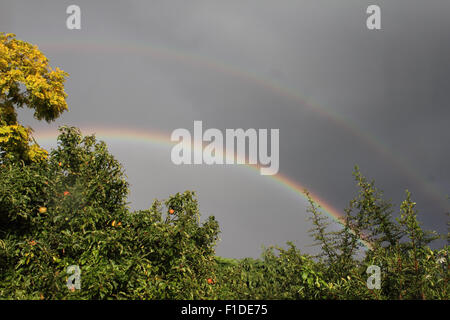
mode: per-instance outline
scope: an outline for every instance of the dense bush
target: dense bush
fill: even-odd
[[[215,245],[219,231],[218,222],[211,216],[201,224],[197,201],[193,192],[177,194],[164,201],[155,201],[149,210],[130,212],[126,205],[128,186],[121,166],[108,151],[105,144],[96,140],[94,136],[83,137],[77,128],[62,127],[57,146],[44,161],[28,163],[5,160],[1,162],[0,179],[0,297],[18,299],[301,299],[448,299],[448,246],[434,251],[428,245],[437,235],[422,231],[416,217],[415,206],[408,192],[397,220],[392,217],[392,206],[383,200],[379,191],[356,170],[354,174],[361,191],[347,209],[343,228],[337,232],[327,232],[327,223],[318,206],[310,199],[310,211],[313,224],[312,234],[321,248],[321,253],[315,257],[303,254],[290,242],[287,249],[270,247],[264,250],[261,259],[228,259],[215,256]],[[381,290],[367,289],[368,265],[378,265],[381,270]],[[67,286],[68,268],[75,264],[81,269],[81,290],[69,290]],[[362,238],[369,249],[363,249]]]
[[[46,161],[27,165],[20,162],[3,165],[0,174],[0,298],[48,298],[52,299],[75,298],[205,298],[212,289],[206,281],[211,275],[214,263],[214,245],[218,232],[217,223],[212,216],[200,226],[198,207],[193,193],[187,192],[173,196],[163,203],[156,201],[149,210],[129,213],[125,201],[128,189],[121,166],[108,152],[104,143],[98,143],[93,136],[82,138],[78,130],[74,128],[62,128],[58,147],[51,153]],[[69,291],[66,285],[67,269],[71,265],[78,265],[82,273],[82,290]]]
[[[217,257],[217,268],[216,273],[217,279],[215,294],[214,298],[222,299],[315,299],[331,297],[329,285],[324,281],[324,277],[318,266],[311,257],[301,254],[292,243],[288,243],[288,249],[278,248],[268,248],[263,251],[262,259],[258,260],[247,258],[238,261]]]

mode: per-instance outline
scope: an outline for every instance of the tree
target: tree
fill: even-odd
[[[47,156],[47,152],[38,146],[32,137],[32,128],[26,128],[19,123],[17,117],[17,108],[27,107],[34,110],[34,117],[39,120],[52,121],[61,115],[64,111],[68,110],[64,88],[64,83],[68,74],[58,68],[52,69],[49,65],[49,61],[37,47],[29,43],[16,39],[14,34],[0,33],[0,162],[9,159],[21,160],[27,163],[40,161]]]
[[[108,151],[105,143],[97,141],[94,136],[83,137],[78,129],[62,126],[57,148],[50,153],[46,160],[24,166],[21,162],[10,163],[0,170],[0,297],[19,299],[101,299],[105,298],[152,299],[202,299],[209,296],[214,287],[208,283],[208,279],[213,277],[215,246],[219,230],[217,221],[211,216],[201,224],[199,220],[199,209],[195,194],[188,191],[171,196],[167,201],[155,201],[148,210],[129,212],[125,202],[128,190],[128,185],[121,165]],[[66,285],[67,268],[72,265],[78,265],[82,275],[81,290],[69,291]]]
[[[448,245],[440,250],[432,250],[428,245],[439,237],[433,232],[423,231],[417,219],[416,205],[411,199],[410,193],[406,190],[406,199],[402,202],[397,220],[392,215],[392,205],[384,200],[381,192],[375,186],[373,181],[369,182],[356,167],[354,175],[359,191],[346,210],[341,230],[336,232],[327,232],[327,221],[323,216],[318,207],[308,195],[310,202],[309,210],[313,224],[312,235],[322,250],[318,261],[322,266],[325,281],[332,284],[332,296],[341,299],[448,299]],[[381,290],[370,290],[366,285],[366,269],[372,265],[380,266],[381,272]],[[365,241],[368,245],[364,252],[360,252],[361,240]]]

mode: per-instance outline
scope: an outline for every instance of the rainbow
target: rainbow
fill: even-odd
[[[333,110],[314,104],[300,96],[296,90],[285,86],[270,79],[265,78],[246,70],[240,66],[239,68],[208,57],[161,46],[138,43],[125,43],[119,44],[102,42],[98,43],[81,42],[41,43],[40,46],[45,50],[68,52],[109,54],[148,55],[159,59],[172,61],[206,69],[240,79],[247,82],[252,83],[278,95],[314,112],[358,139],[365,144],[368,145],[407,178],[432,199],[441,206],[444,211],[448,210],[448,203],[444,194],[436,186],[420,175],[417,170],[410,165],[409,161],[389,148],[388,146],[366,130],[356,125],[354,121]]]
[[[147,130],[143,131],[127,128],[119,128],[111,129],[111,128],[95,126],[95,128],[80,128],[84,135],[95,134],[96,138],[127,142],[140,142],[155,145],[172,146],[177,143],[170,140],[170,134],[156,131]],[[304,200],[308,200],[305,194],[307,188],[303,185],[280,173],[274,175],[263,176],[276,182],[283,186]],[[339,210],[335,208],[315,193],[308,190],[311,197],[329,217],[341,225],[343,224],[343,213]],[[54,144],[59,133],[55,130],[45,129],[47,130],[38,130],[34,132],[34,138],[39,143],[50,144]],[[256,172],[261,168],[257,165],[245,164],[242,166]],[[370,248],[370,244],[363,240],[360,240],[366,248]]]

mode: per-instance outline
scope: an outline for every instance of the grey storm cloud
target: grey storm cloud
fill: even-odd
[[[276,1],[272,0],[226,1],[169,0],[149,1],[75,1],[82,11],[82,30],[68,30],[65,25],[67,8],[73,1],[42,1],[0,0],[0,31],[15,33],[18,38],[38,45],[50,59],[51,64],[71,73],[66,86],[70,111],[50,125],[37,122],[27,110],[20,113],[20,120],[39,131],[65,124],[77,126],[94,132],[96,127],[131,128],[137,131],[154,130],[168,134],[179,127],[193,130],[193,120],[202,120],[206,128],[280,128],[280,172],[318,195],[334,207],[342,210],[356,193],[351,174],[354,165],[359,165],[363,173],[373,179],[398,208],[406,189],[410,190],[418,206],[420,219],[426,228],[446,232],[446,213],[449,209],[450,180],[449,151],[450,97],[450,22],[447,15],[450,11],[450,2],[434,0],[426,1],[411,0],[377,1],[382,13],[382,30],[371,31],[366,28],[366,8],[374,1]],[[188,189],[197,190],[202,216],[216,215],[222,231],[217,253],[230,257],[259,256],[261,245],[282,245],[287,241],[294,241],[304,251],[311,252],[305,201],[298,193],[270,178],[239,166],[174,166],[170,160],[170,147],[147,143],[110,140],[108,144],[115,156],[123,163],[132,186],[129,200],[133,209],[148,208],[153,198],[165,198],[174,193]]]

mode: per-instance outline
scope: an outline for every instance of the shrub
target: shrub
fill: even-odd
[[[272,247],[264,249],[260,259],[228,259],[215,256],[215,246],[220,228],[213,215],[201,222],[196,195],[190,191],[176,194],[163,201],[155,200],[149,209],[130,213],[126,201],[128,186],[121,164],[108,152],[106,145],[92,136],[83,137],[77,128],[61,127],[57,145],[47,158],[39,162],[7,161],[0,163],[0,297],[11,299],[448,299],[448,247],[432,250],[428,244],[438,236],[421,230],[414,204],[409,193],[402,204],[398,218],[394,219],[391,205],[383,200],[379,191],[356,170],[355,175],[360,191],[347,208],[342,229],[336,232],[327,232],[327,220],[311,198],[309,208],[314,227],[311,232],[322,252],[317,256],[304,255],[290,242],[286,248]],[[381,290],[367,288],[367,270],[371,264],[381,268]],[[68,266],[78,266],[81,271],[81,290],[68,290]],[[365,241],[367,248],[363,249],[361,238]]]
[[[207,283],[214,261],[214,246],[218,232],[218,225],[212,216],[200,226],[197,201],[194,193],[188,191],[171,197],[163,203],[156,201],[149,210],[129,213],[125,200],[128,189],[121,166],[108,152],[105,144],[97,141],[93,136],[82,137],[78,129],[62,127],[57,146],[46,161],[27,165],[20,162],[4,165],[0,173],[0,272],[0,296],[8,298],[54,299],[81,298],[85,299],[118,298],[177,299],[206,297],[211,288]],[[67,269],[71,265],[79,265],[82,275],[82,290],[69,291],[66,285]],[[173,215],[166,214],[169,208],[175,210]]]

